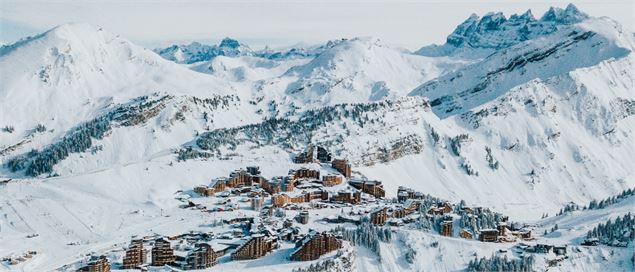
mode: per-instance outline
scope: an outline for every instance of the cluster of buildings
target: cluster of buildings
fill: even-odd
[[[0,260],[4,263],[8,265],[16,265],[26,261],[29,260],[34,257],[37,253],[36,251],[26,251],[28,252],[24,252],[21,256],[10,256],[4,257]]]
[[[310,146],[306,152],[296,156],[296,162],[330,162],[332,167],[337,173],[331,172],[323,175],[320,171],[303,167],[295,170],[290,170],[286,176],[278,176],[267,179],[261,176],[260,167],[253,166],[233,171],[227,178],[216,178],[208,185],[201,185],[194,188],[194,192],[203,197],[215,196],[219,193],[223,196],[239,195],[248,196],[253,210],[260,210],[270,205],[275,208],[282,207],[292,204],[309,203],[315,201],[337,203],[345,203],[356,205],[362,203],[362,192],[376,198],[385,198],[385,191],[381,182],[377,181],[357,179],[351,179],[352,172],[350,163],[346,160],[331,160],[331,154],[320,146]],[[190,202],[186,207],[193,207],[198,205]],[[326,188],[338,186],[335,190]],[[340,187],[346,180],[346,186]],[[234,210],[226,207],[222,210]]]
[[[331,187],[342,184],[344,180],[343,176],[338,174],[329,174],[321,176],[320,171],[306,168],[302,168],[295,170],[290,170],[288,176],[280,176],[267,179],[261,176],[259,167],[247,167],[247,170],[240,169],[232,172],[227,178],[219,178],[215,179],[208,185],[201,185],[194,188],[194,192],[202,196],[214,196],[216,193],[223,192],[230,188],[234,193],[252,192],[252,195],[273,195],[285,192],[292,192],[298,189],[305,189]],[[308,181],[306,185],[301,188],[296,187],[305,181]],[[249,188],[254,186],[260,189]]]
[[[384,225],[389,218],[403,218],[418,211],[421,204],[421,201],[411,199],[406,201],[402,204],[391,206],[382,206],[376,208],[370,212],[370,222],[376,225]]]
[[[376,225],[383,225],[387,223],[395,226],[399,226],[412,221],[408,216],[418,211],[422,211],[416,216],[425,216],[429,219],[438,216],[439,220],[438,227],[439,234],[446,236],[455,236],[454,226],[457,219],[463,215],[468,218],[471,218],[484,213],[484,209],[480,207],[466,207],[462,205],[454,205],[446,201],[430,198],[419,192],[400,186],[397,192],[397,197],[398,203],[387,203],[375,208],[369,212],[370,222]],[[497,228],[493,229],[481,229],[475,234],[470,230],[464,228],[458,231],[458,236],[467,239],[477,239],[484,242],[513,242],[519,240],[531,240],[533,239],[531,230],[524,227],[519,227],[513,224],[508,224],[507,217],[501,215],[501,221],[497,223]],[[356,188],[363,188],[365,193],[372,193],[372,189],[367,181],[363,181],[355,185]],[[423,202],[427,203],[423,209],[422,206]]]
[[[257,259],[263,257],[279,248],[278,237],[271,232],[264,231],[251,234],[242,242],[229,242],[225,244],[211,243],[212,239],[207,235],[199,233],[192,233],[169,237],[145,237],[141,239],[133,239],[127,248],[121,262],[120,269],[147,269],[147,266],[168,266],[182,270],[198,270],[210,268],[218,264],[218,259],[222,256],[229,254],[229,258],[236,261]],[[312,230],[307,234],[295,240],[295,249],[289,257],[290,260],[299,261],[316,260],[323,255],[341,248],[343,242],[334,235],[325,232],[321,233]],[[105,255],[91,257],[88,261],[79,271],[88,272],[109,272],[111,268],[111,263]]]
[[[372,195],[376,198],[381,198],[385,197],[385,191],[381,182],[382,181],[368,180],[360,180],[354,179],[356,180],[350,180],[349,183],[351,186],[365,193]]]
[[[251,260],[261,258],[279,248],[281,242],[294,243],[295,248],[287,258],[294,261],[310,261],[341,248],[343,243],[339,236],[329,233],[312,231],[302,236],[299,226],[294,226],[294,221],[300,224],[309,224],[309,210],[325,205],[340,207],[357,206],[367,202],[375,208],[358,213],[358,219],[341,216],[326,221],[330,223],[345,223],[360,224],[362,216],[368,216],[371,224],[400,226],[414,221],[416,217],[442,219],[438,226],[439,234],[446,236],[454,236],[455,220],[463,215],[483,212],[482,208],[474,208],[451,204],[404,187],[398,187],[397,202],[386,200],[384,187],[380,181],[364,180],[351,178],[351,166],[346,160],[332,160],[332,166],[339,174],[323,174],[318,170],[303,168],[289,171],[287,176],[266,179],[262,177],[259,167],[249,167],[233,171],[228,177],[215,179],[209,186],[197,186],[194,191],[201,196],[214,196],[221,204],[236,201],[232,196],[245,196],[252,210],[260,211],[259,216],[234,218],[222,221],[234,229],[218,235],[198,233],[183,234],[175,237],[147,237],[131,240],[121,260],[121,269],[135,269],[147,266],[169,266],[183,270],[207,269],[218,264],[220,257],[229,255],[224,261]],[[526,240],[531,239],[531,231],[507,225],[506,220],[495,229],[483,229],[474,234],[465,228],[458,231],[458,236],[467,239],[476,239],[486,242],[498,242],[511,241],[518,238]],[[81,271],[110,271],[110,261],[104,256],[93,257]],[[317,146],[298,157],[296,161],[330,160],[331,154]],[[300,210],[294,218],[287,218],[286,211],[292,210],[295,203],[311,203],[310,208],[304,206],[294,206]]]
[[[514,242],[520,239],[526,241],[534,239],[532,235],[532,231],[530,229],[522,228],[517,228],[512,225],[508,225],[507,222],[499,222],[496,229],[482,229],[479,233],[478,240],[485,242]]]
[[[169,265],[184,270],[193,270],[209,268],[217,264],[217,258],[224,254],[223,250],[228,247],[213,247],[208,242],[210,240],[201,234],[191,233],[174,237],[145,237],[142,239],[133,239],[128,247],[125,251],[121,264],[121,269],[138,269],[148,265],[153,266],[162,266]],[[149,251],[145,248],[144,243],[151,247]],[[148,260],[148,252],[150,252],[150,260]]]
[[[333,215],[324,220],[328,223],[343,223],[360,224],[367,215],[372,224],[399,226],[413,222],[419,218],[442,220],[437,226],[440,234],[446,236],[454,236],[455,221],[463,215],[481,213],[482,209],[454,205],[401,186],[397,190],[397,202],[385,199],[386,192],[381,181],[352,178],[352,165],[345,159],[333,159],[331,153],[321,146],[312,145],[293,159],[297,163],[329,163],[333,170],[327,173],[304,167],[292,170],[285,176],[277,176],[269,179],[262,177],[260,167],[251,166],[233,171],[226,177],[213,179],[209,184],[195,187],[193,191],[201,197],[213,197],[210,201],[218,201],[213,205],[236,205],[242,201],[247,209],[259,211],[258,215],[237,217],[229,220],[223,220],[223,224],[232,227],[223,233],[191,233],[174,236],[151,236],[132,240],[125,250],[119,268],[128,269],[137,269],[149,266],[168,266],[183,270],[195,270],[206,269],[217,265],[222,256],[222,262],[260,259],[280,247],[282,243],[293,243],[294,247],[288,258],[294,261],[311,261],[343,247],[342,238],[331,233],[311,230],[302,236],[302,226],[294,223],[306,225],[310,223],[309,210],[327,207],[343,208],[337,218]],[[514,227],[503,222],[495,229],[483,229],[474,233],[467,229],[458,230],[458,236],[467,239],[476,239],[486,242],[501,242],[516,239],[531,239],[531,231]],[[80,271],[110,271],[110,261],[104,255],[92,258]],[[350,209],[350,217],[343,216],[345,207],[361,207],[355,215]],[[194,204],[187,194],[188,207],[206,208],[199,204]],[[286,217],[286,211],[299,210],[294,217]],[[311,205],[292,205],[309,202]],[[208,211],[220,211],[216,208]]]

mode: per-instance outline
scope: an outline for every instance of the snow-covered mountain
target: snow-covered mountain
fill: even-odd
[[[284,87],[286,92],[282,95],[287,95],[307,103],[328,104],[332,105],[342,103],[355,103],[397,98],[406,94],[420,82],[424,82],[464,65],[465,61],[457,61],[445,58],[431,58],[414,55],[386,45],[377,39],[369,38],[357,38],[345,41],[326,50],[308,63],[291,68],[271,86],[264,85],[265,90],[275,88]]]
[[[255,54],[253,50],[246,45],[232,38],[225,38],[217,45],[207,45],[196,42],[193,42],[187,45],[175,45],[165,48],[158,48],[154,50],[157,54],[166,59],[179,63],[191,64],[192,63],[211,60],[219,56],[227,56],[231,57],[242,56],[252,56]]]
[[[132,235],[170,234],[212,229],[211,219],[244,216],[243,209],[226,213],[206,213],[180,208],[174,192],[188,193],[195,186],[249,165],[259,165],[265,177],[288,175],[288,170],[301,167],[290,160],[311,144],[320,144],[338,157],[350,160],[355,177],[382,180],[388,197],[394,197],[400,185],[428,194],[473,206],[487,207],[536,226],[539,243],[580,243],[582,234],[594,225],[633,209],[632,197],[604,210],[585,210],[555,217],[541,218],[544,213],[553,214],[570,202],[581,204],[609,197],[635,186],[635,173],[632,166],[635,152],[635,35],[609,18],[591,18],[570,4],[564,9],[552,8],[538,20],[529,12],[507,18],[498,13],[470,17],[449,36],[446,45],[424,47],[416,53],[394,48],[370,37],[335,40],[320,46],[256,51],[233,39],[225,39],[218,45],[177,45],[152,52],[101,28],[85,24],[68,24],[0,48],[0,209],[0,245],[0,257],[36,249],[39,256],[23,264],[1,270],[71,270],[63,265],[76,262],[88,252],[116,252]],[[384,271],[460,270],[473,258],[497,254],[516,258],[514,244],[485,243],[445,237],[417,229],[394,228],[399,240],[382,244],[381,261],[359,246],[355,263],[357,270]],[[570,259],[561,262],[561,270],[595,270],[602,266],[627,271],[634,266],[626,264],[631,246],[623,249],[577,248]],[[219,269],[262,269],[263,263],[282,272],[302,265],[279,259],[291,249],[286,248],[262,261],[222,262]],[[547,270],[551,255],[538,258],[537,270]],[[300,228],[328,230],[328,224],[311,223]],[[313,163],[301,166],[333,172],[330,166]],[[554,224],[564,229],[541,235]],[[422,257],[408,261],[405,256],[411,254]]]
[[[218,108],[240,105],[241,94],[229,84],[215,77],[210,77],[164,59],[147,49],[135,45],[130,42],[100,28],[85,24],[68,24],[53,29],[45,33],[3,48],[0,58],[2,68],[0,98],[2,105],[1,123],[3,128],[10,128],[11,132],[0,133],[0,153],[4,164],[8,158],[23,154],[32,149],[40,149],[59,142],[79,130],[82,126],[112,115],[114,111],[122,110],[124,106],[160,97],[166,97],[161,103],[161,112],[151,112],[152,117],[163,115],[166,122],[174,122],[176,112],[192,112],[196,120],[203,120],[187,130],[187,137],[209,126],[220,126],[229,125],[237,120],[248,120],[261,118],[249,113],[218,116],[212,112]],[[136,152],[123,153],[117,148],[139,143],[129,141],[132,132],[123,132],[124,137],[113,143],[115,147],[109,151],[112,164],[126,163],[120,160],[132,154],[135,161],[155,152],[155,147],[164,152],[170,146],[177,145],[187,138],[175,139],[169,144],[163,144],[152,135],[155,129],[167,130],[169,125],[164,124],[143,131],[143,136],[137,139],[144,145],[137,145]],[[103,161],[96,161],[103,167],[108,167]],[[207,112],[207,118],[202,119],[203,112]]]
[[[514,14],[507,18],[501,12],[485,14],[481,19],[478,15],[473,14],[456,28],[447,38],[446,44],[425,46],[415,53],[426,56],[451,56],[466,58],[482,58],[500,49],[507,48],[516,44],[555,32],[560,28],[580,22],[590,17],[579,10],[573,4],[569,4],[564,10],[560,8],[552,7],[537,21],[530,10],[520,15]]]
[[[513,87],[536,78],[543,79],[566,73],[578,68],[593,66],[605,60],[623,58],[632,53],[635,48],[635,40],[618,25],[614,21],[605,18],[588,20],[577,25],[560,29],[559,31],[500,50],[477,62],[433,80],[429,81],[412,91],[409,95],[419,95],[429,97],[436,112],[441,118],[460,113],[492,100]]]
[[[343,38],[344,39],[331,40],[323,44],[310,46],[292,46],[288,48],[277,49],[267,48],[257,51],[256,55],[263,58],[271,59],[275,60],[297,58],[313,58],[324,52],[324,51],[337,45],[348,40]]]
[[[226,38],[221,41],[219,45],[208,45],[197,42],[193,42],[187,45],[173,45],[166,48],[157,48],[153,50],[164,58],[178,63],[189,64],[206,61],[210,61],[220,56],[230,57],[253,56],[270,60],[282,60],[302,58],[314,58],[326,50],[346,40],[347,39],[331,40],[321,45],[303,46],[293,46],[286,48],[275,49],[268,47],[261,50],[252,50],[249,46],[231,38]]]
[[[190,94],[194,95],[227,94],[231,92],[229,84],[211,77],[205,77],[186,68],[161,58],[149,50],[135,45],[118,36],[100,28],[85,24],[68,24],[53,29],[45,33],[2,48],[0,63],[4,69],[0,77],[2,88],[0,95],[3,105],[3,114],[0,120],[3,124],[12,124],[23,129],[51,119],[56,123],[75,124],[98,109],[112,103],[118,103],[130,98],[168,90],[172,93]]]

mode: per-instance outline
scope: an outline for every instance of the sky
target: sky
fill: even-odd
[[[0,0],[0,43],[11,43],[23,37],[40,33],[58,25],[71,22],[85,22],[97,25],[139,44],[151,48],[177,43],[188,43],[192,41],[207,43],[216,43],[225,37],[232,37],[248,44],[253,48],[291,46],[297,44],[317,44],[328,40],[364,36],[377,37],[385,43],[413,50],[433,43],[442,44],[449,33],[472,13],[483,15],[490,11],[501,11],[507,16],[531,9],[535,17],[539,18],[551,6],[565,7],[571,1],[581,10],[592,16],[607,16],[615,19],[632,32],[635,27],[635,0],[530,1],[526,0],[487,1],[471,0],[324,0],[320,1],[302,0],[154,0],[134,1],[112,0],[104,1],[86,0],[82,1],[60,0],[35,1],[27,0]]]

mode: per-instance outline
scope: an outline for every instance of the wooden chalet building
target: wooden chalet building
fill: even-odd
[[[214,193],[223,191],[226,189],[226,185],[227,179],[225,178],[218,178],[211,181],[209,188],[212,188],[214,191]]]
[[[287,204],[292,203],[303,203],[310,202],[313,200],[328,200],[328,192],[323,190],[317,190],[315,191],[311,191],[305,192],[299,195],[294,196],[290,196],[284,193],[280,194],[276,194],[272,195],[271,200],[273,207],[281,207]]]
[[[308,224],[309,220],[309,212],[305,210],[300,212],[297,217],[297,221],[302,224]]]
[[[485,242],[496,242],[498,237],[498,230],[494,229],[483,229],[482,231],[481,229],[479,236],[479,240]]]
[[[252,184],[252,175],[250,175],[247,171],[240,169],[242,170],[236,170],[231,173],[228,180],[227,180],[226,185],[227,187],[236,188],[236,187],[251,186]]]
[[[326,149],[321,146],[317,146],[317,159],[322,163],[326,163],[331,162],[332,158],[332,154]]]
[[[387,211],[387,207],[381,207],[371,211],[370,216],[370,222],[375,225],[384,225],[388,217]]]
[[[334,159],[332,162],[332,167],[342,174],[345,178],[350,178],[352,174],[352,169],[351,164],[349,164],[348,160],[342,159]]]
[[[452,205],[450,203],[446,202],[438,206],[434,206],[429,209],[427,213],[431,215],[441,215],[445,214],[450,213],[453,211]]]
[[[291,192],[295,190],[295,186],[296,182],[292,176],[288,176],[284,177],[280,176],[281,177],[274,177],[270,180],[263,180],[261,184],[262,189],[268,193],[273,195],[274,194],[282,192]]]
[[[213,266],[217,264],[217,255],[209,244],[203,243],[198,243],[195,247],[184,259],[179,262],[181,263],[180,267],[185,270],[196,270],[205,269]]]
[[[211,188],[206,185],[201,185],[194,188],[194,192],[201,196],[207,197],[212,196],[213,196],[215,192],[215,188]]]
[[[291,203],[291,197],[285,194],[276,194],[271,197],[271,202],[274,207],[281,207],[289,203]]]
[[[341,175],[326,175],[322,176],[322,185],[326,187],[330,187],[338,185],[342,183],[343,181],[343,179]]]
[[[319,233],[312,231],[302,239],[296,243],[296,250],[291,254],[290,259],[296,261],[306,261],[317,260],[321,256],[325,254],[338,249],[342,247],[342,242],[333,235],[325,232]]]
[[[236,249],[231,255],[231,260],[247,260],[256,259],[264,256],[273,250],[278,247],[276,239],[272,237],[266,236],[262,234],[255,234],[245,243],[236,248]]]
[[[472,234],[469,230],[465,229],[462,229],[459,233],[459,237],[466,239],[473,239],[473,235]]]
[[[441,223],[441,233],[439,233],[443,236],[447,236],[452,237],[453,235],[453,222],[451,221],[445,221]]]
[[[126,251],[124,256],[122,262],[123,269],[134,269],[144,264],[146,260],[146,252],[143,246],[143,239],[133,239],[130,244],[130,245]]]
[[[306,168],[299,168],[301,169],[294,170],[290,170],[289,173],[293,178],[294,179],[300,179],[304,178],[320,180],[320,171],[318,170],[314,170]]]
[[[86,266],[80,268],[78,271],[83,272],[109,272],[111,268],[111,265],[108,259],[103,255],[99,256],[91,256]]]
[[[524,230],[512,231],[511,234],[521,239],[526,240],[531,240],[533,239],[531,230],[527,230],[523,229]]]
[[[344,191],[339,191],[338,194],[331,197],[331,201],[336,202],[344,203],[357,204],[361,203],[361,193],[359,192],[351,192],[350,190],[346,190]]]
[[[385,191],[381,182],[382,181],[362,180],[350,180],[349,183],[351,186],[362,191],[363,192],[372,195],[377,198],[385,197]]]
[[[399,186],[397,192],[397,197],[399,202],[403,202],[407,200],[408,199],[410,199],[414,198],[415,192],[415,191],[409,188],[403,187],[404,186]]]
[[[411,199],[408,199],[404,204],[403,206],[395,209],[392,216],[396,218],[402,218],[415,212],[419,209],[420,205],[420,201],[415,200]]]
[[[162,238],[155,240],[154,248],[153,246],[152,250],[152,266],[161,266],[168,265],[172,264],[175,260],[174,250],[172,249],[169,241]]]
[[[274,178],[274,179],[263,182],[262,187],[263,191],[264,190],[271,195],[279,193],[282,191],[282,184]]]
[[[315,162],[314,158],[315,154],[315,146],[313,145],[309,145],[305,151],[297,155],[294,159],[294,163],[301,164],[307,163],[311,163]]]

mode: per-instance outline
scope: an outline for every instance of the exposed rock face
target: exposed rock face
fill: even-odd
[[[456,28],[447,38],[446,44],[441,46],[429,46],[421,48],[417,53],[428,56],[447,55],[451,55],[461,48],[486,49],[499,50],[541,36],[550,34],[558,30],[560,27],[578,23],[589,18],[588,15],[580,11],[573,5],[569,4],[566,9],[554,8],[550,8],[539,20],[535,19],[530,9],[520,15],[514,14],[507,18],[500,12],[494,13],[488,13],[481,18],[477,15],[473,14]]]
[[[365,166],[373,165],[377,163],[386,163],[408,155],[419,154],[424,148],[423,139],[416,135],[409,135],[392,141],[387,145],[368,150],[352,163],[356,165],[367,165]]]

